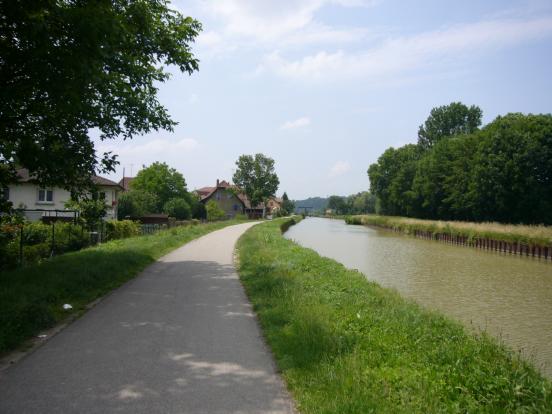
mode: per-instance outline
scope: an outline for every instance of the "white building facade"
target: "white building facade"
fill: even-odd
[[[56,187],[42,187],[32,182],[27,170],[20,169],[18,172],[19,182],[11,185],[4,189],[0,195],[6,200],[11,202],[14,208],[28,210],[23,213],[30,220],[37,221],[46,216],[72,217],[74,215],[69,212],[63,214],[63,210],[67,211],[66,203],[71,200],[71,196],[70,192],[62,188]],[[117,219],[117,209],[118,193],[123,190],[117,183],[102,177],[96,176],[92,178],[98,189],[99,198],[105,200],[107,210],[106,219]],[[57,210],[56,214],[52,214]]]

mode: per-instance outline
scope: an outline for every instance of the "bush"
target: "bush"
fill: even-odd
[[[140,235],[141,231],[139,223],[131,220],[124,220],[118,221],[114,220],[106,221],[106,226],[107,236],[108,240],[120,239]]]
[[[225,213],[214,200],[211,200],[206,203],[207,219],[209,221],[214,221],[223,219],[226,215]]]
[[[165,203],[164,208],[164,212],[170,216],[175,218],[178,220],[186,220],[191,218],[191,209],[189,205],[184,198],[173,198]]]
[[[234,219],[239,220],[248,220],[248,216],[245,214],[239,213],[234,216]]]

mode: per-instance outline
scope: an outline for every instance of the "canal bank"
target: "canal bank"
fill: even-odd
[[[299,243],[364,274],[368,280],[373,281],[384,287],[395,289],[406,298],[413,300],[427,308],[438,311],[460,322],[473,333],[484,331],[516,350],[521,350],[524,357],[549,377],[552,377],[552,272],[551,263],[514,255],[495,253],[411,237],[398,232],[363,226],[348,226],[343,221],[312,218],[303,221],[289,230],[284,236]]]
[[[240,277],[259,317],[265,336],[275,355],[280,369],[302,412],[482,412],[546,412],[552,410],[552,394],[550,382],[544,379],[529,365],[492,339],[485,336],[473,337],[461,325],[405,299],[393,291],[369,282],[363,275],[282,237],[280,231],[281,220],[254,227],[242,237],[238,245]]]
[[[354,215],[344,217],[347,224],[373,226],[392,230],[416,237],[426,239],[487,250],[542,259],[546,261],[552,261],[552,230],[551,226],[535,225],[513,225],[497,223],[480,223],[456,221],[445,221],[427,220],[403,217],[372,215]]]

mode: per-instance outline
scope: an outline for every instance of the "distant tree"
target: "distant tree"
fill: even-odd
[[[183,176],[175,169],[170,167],[165,163],[155,162],[149,166],[140,170],[134,179],[131,183],[131,190],[136,191],[147,192],[156,196],[157,201],[156,206],[156,213],[162,212],[165,205],[171,198],[184,198],[189,205],[190,197],[186,188],[186,183]]]
[[[345,198],[340,196],[334,195],[333,195],[329,197],[328,202],[327,208],[332,210],[335,214],[345,214],[347,209]]]
[[[371,214],[375,213],[375,209],[376,199],[375,195],[368,192],[362,192],[357,194],[350,197],[350,206],[349,210],[347,214]]]
[[[430,148],[442,139],[461,134],[469,134],[475,132],[481,124],[482,120],[482,112],[480,108],[476,106],[469,107],[459,102],[454,102],[448,105],[433,108],[424,124],[419,127],[418,136],[418,144],[425,149]]]
[[[237,169],[233,176],[234,183],[243,190],[251,202],[252,206],[255,206],[262,202],[266,202],[271,196],[274,196],[278,188],[279,180],[274,170],[274,160],[259,153],[254,156],[250,155],[241,155],[236,163]],[[263,218],[265,213],[263,209]]]
[[[163,209],[164,213],[179,220],[186,220],[191,218],[191,209],[189,205],[184,198],[172,198],[166,202]]]
[[[200,200],[199,196],[195,193],[189,193],[190,197],[190,205],[192,214],[192,218],[201,220],[207,218],[205,206]]]
[[[286,192],[284,192],[282,198],[282,206],[281,208],[283,215],[289,215],[293,213],[295,209],[295,203],[289,199],[289,198]]]
[[[153,194],[147,191],[131,190],[120,194],[118,201],[118,206],[117,211],[119,220],[125,219],[127,217],[136,218],[156,212],[158,203],[157,197]]]
[[[225,213],[214,200],[209,200],[211,201],[208,201],[205,208],[206,210],[207,220],[210,221],[214,221],[223,219],[226,216]]]
[[[27,168],[41,185],[58,186],[77,191],[90,187],[93,173],[113,171],[117,160],[111,152],[97,155],[89,132],[96,129],[102,139],[126,138],[159,129],[172,130],[175,123],[157,99],[158,85],[169,78],[169,72],[162,69],[164,65],[173,65],[190,74],[198,69],[198,61],[191,52],[191,45],[201,29],[200,23],[175,11],[165,0],[128,1],[124,0],[98,1],[35,1],[11,0],[0,2],[0,131],[0,188],[16,180],[15,169],[22,166]]]

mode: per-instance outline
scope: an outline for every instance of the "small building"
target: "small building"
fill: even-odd
[[[245,214],[251,219],[262,218],[265,205],[262,203],[256,206],[252,206],[250,201],[243,191],[239,187],[232,185],[226,181],[217,179],[216,185],[212,187],[204,187],[194,191],[199,195],[201,202],[205,204],[210,200],[214,200],[225,213],[228,218],[232,218],[239,214]],[[279,198],[271,197],[267,203],[265,215],[269,215],[274,214],[281,206],[282,201]]]
[[[53,212],[56,212],[55,216],[61,218],[66,217],[73,217],[72,213],[68,212],[65,216],[62,210],[67,210],[65,204],[71,199],[71,195],[68,190],[58,187],[42,187],[35,183],[32,177],[27,169],[22,168],[17,170],[18,181],[3,189],[2,198],[12,203],[13,207],[28,210],[24,212],[27,218],[34,221],[53,217]],[[99,192],[98,196],[105,201],[107,209],[106,219],[117,219],[117,207],[118,193],[123,189],[116,183],[103,177],[95,176],[91,179],[97,187]]]
[[[225,213],[227,218],[232,218],[239,214],[246,214],[246,202],[245,204],[246,196],[236,190],[236,187],[231,185],[225,181],[219,181],[217,178],[216,186],[212,187],[204,187],[196,190],[201,202],[206,205],[210,200],[214,200]]]

